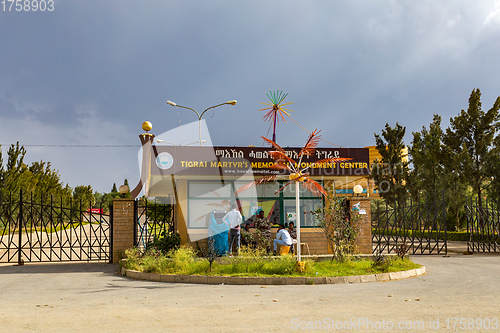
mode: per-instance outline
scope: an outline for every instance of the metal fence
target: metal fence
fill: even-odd
[[[447,254],[446,212],[444,194],[442,198],[433,201],[410,200],[406,203],[398,207],[386,205],[377,210],[372,211],[372,235],[373,253],[397,253],[401,251],[411,254]]]
[[[155,237],[160,237],[165,233],[173,233],[175,229],[174,222],[174,212],[173,205],[170,198],[156,198],[152,200],[145,199],[136,200],[134,208],[136,219],[134,234],[134,246],[143,249],[147,248],[147,244],[153,241]]]
[[[467,215],[468,247],[468,252],[500,252],[500,203],[484,200],[480,205],[477,198],[467,198],[467,203],[466,207]]]
[[[82,208],[82,202],[67,201],[62,198],[47,197],[34,198],[32,194],[25,194],[22,192],[0,196],[0,262],[16,262],[20,265],[24,262],[79,261],[104,261],[109,262],[111,258],[111,224],[109,215],[88,212]]]

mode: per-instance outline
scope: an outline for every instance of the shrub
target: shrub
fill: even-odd
[[[431,232],[427,230],[422,231],[418,230],[410,230],[408,229],[404,230],[400,228],[384,229],[379,230],[372,227],[372,234],[380,234],[396,236],[402,236],[406,234],[408,238],[409,237],[422,238],[420,237],[426,238],[430,236],[434,238],[436,237],[439,239],[444,240],[444,230],[439,231],[441,232],[434,231],[430,234]],[[465,242],[468,241],[468,231],[462,231],[458,232],[456,231],[447,231],[446,236],[447,240],[452,241],[461,241]]]
[[[376,270],[384,272],[386,272],[390,265],[390,261],[389,257],[384,256],[384,255],[380,253],[374,257],[373,260],[371,267],[372,270]]]
[[[175,250],[170,250],[168,255],[172,260],[172,268],[177,271],[186,271],[190,265],[194,262],[197,256],[195,251],[190,247],[185,245]]]
[[[163,253],[166,254],[170,251],[179,248],[181,241],[180,234],[167,231],[162,231],[159,235],[155,235],[153,241],[147,243],[146,248],[150,249],[154,248]]]
[[[135,248],[132,248],[125,250],[125,262],[121,262],[124,267],[128,269],[137,270],[141,270],[141,261],[142,253],[139,249]]]
[[[171,251],[167,257],[157,250],[150,250],[143,254],[140,250],[134,248],[126,251],[127,256],[123,266],[128,269],[161,274],[183,274],[187,275],[198,274],[240,276],[341,276],[387,272],[411,269],[420,267],[409,260],[402,260],[398,258],[390,259],[381,255],[373,261],[369,260],[346,260],[339,262],[335,260],[329,261],[315,262],[308,260],[298,263],[294,257],[290,255],[275,257],[260,257],[259,253],[263,250],[242,249],[243,255],[230,258],[222,258],[214,263],[214,270],[210,271],[208,260],[196,257],[196,252],[188,246],[182,246],[177,250]]]
[[[327,194],[324,205],[313,212],[318,222],[318,227],[321,228],[325,236],[329,247],[333,254],[333,258],[339,261],[344,261],[348,254],[353,253],[355,241],[360,230],[356,225],[360,218],[359,214],[346,208],[347,200],[335,197],[333,186],[327,189]]]

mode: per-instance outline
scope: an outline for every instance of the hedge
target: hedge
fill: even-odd
[[[458,232],[454,231],[446,231],[447,240],[452,241],[462,241],[467,242],[469,238],[468,231],[462,231]],[[427,230],[423,231],[417,230],[404,230],[404,234],[406,234],[406,237],[414,238],[428,238],[431,232]],[[389,229],[379,230],[372,228],[372,234],[379,234],[395,236],[403,236],[403,229]],[[432,237],[436,237],[437,233],[439,239],[444,240],[444,231],[439,232],[432,232]]]

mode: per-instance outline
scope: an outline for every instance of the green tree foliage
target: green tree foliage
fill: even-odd
[[[26,154],[26,150],[17,142],[17,144],[12,146],[8,149],[6,165],[3,165],[3,157],[1,157],[2,152],[0,150],[0,161],[2,161],[0,172],[0,182],[1,188],[4,193],[13,192],[17,192],[25,186],[29,178],[28,169],[24,162],[24,158]]]
[[[82,210],[85,210],[92,207],[95,203],[95,199],[91,185],[84,186],[86,185],[79,185],[81,186],[76,186],[73,191],[73,197],[74,205]]]
[[[24,161],[26,154],[26,149],[17,142],[15,145],[11,145],[7,153],[7,160],[4,166],[2,153],[0,150],[0,191],[4,194],[10,193],[15,198],[19,195],[19,191],[23,190],[26,194],[30,193],[36,201],[43,197],[48,199],[51,195],[61,196],[68,198],[71,194],[71,189],[61,181],[58,171],[52,168],[51,163],[42,161],[34,162],[28,166]]]
[[[409,170],[407,158],[404,154],[406,150],[405,145],[403,140],[406,128],[396,123],[396,127],[392,128],[386,124],[381,136],[375,134],[376,148],[381,156],[381,160],[375,160],[371,167],[371,178],[374,180],[376,188],[382,197],[392,203],[394,202],[401,206],[408,197],[408,193],[406,184]]]
[[[121,196],[117,189],[116,183],[114,183],[110,193],[103,193],[93,192],[91,185],[85,185],[77,186],[73,189],[63,183],[57,170],[53,169],[50,162],[38,161],[28,165],[24,162],[27,150],[17,142],[9,147],[5,161],[0,149],[0,193],[3,195],[10,195],[13,201],[17,200],[22,189],[25,200],[30,200],[31,196],[36,203],[42,200],[46,203],[50,201],[52,195],[57,201],[58,205],[61,201],[67,207],[71,206],[75,208],[85,210],[91,207],[100,208],[107,212],[112,200]],[[128,185],[128,180],[125,179],[123,184]],[[130,192],[124,196],[130,198]]]
[[[455,164],[455,170],[463,182],[469,185],[478,199],[478,204],[481,209],[484,194],[486,189],[491,182],[491,177],[496,176],[491,173],[495,168],[492,165],[497,157],[494,147],[495,139],[495,135],[498,130],[498,126],[500,103],[500,97],[497,98],[492,108],[486,112],[482,111],[480,98],[481,94],[479,89],[474,89],[471,94],[469,100],[469,106],[466,112],[463,109],[459,115],[450,119],[450,126],[446,131],[444,141],[449,151],[449,155]]]
[[[443,145],[442,140],[443,136],[443,132],[441,128],[441,117],[438,115],[434,115],[434,118],[428,129],[424,126],[420,132],[413,132],[413,139],[412,144],[409,150],[410,159],[413,166],[412,172],[410,174],[411,193],[415,196],[420,193],[424,192],[428,197],[433,198],[437,196],[444,187],[444,181],[443,177],[446,172],[443,162]]]
[[[443,142],[444,136],[444,132],[441,127],[441,117],[435,114],[433,120],[428,129],[424,126],[420,132],[414,132],[412,144],[409,150],[409,153],[413,168],[410,173],[409,182],[410,191],[415,198],[420,198],[421,201],[428,201],[441,200],[443,193],[444,193],[447,206],[448,229],[453,230],[459,230],[465,227],[464,211],[466,187],[460,180],[456,171],[456,162]]]
[[[495,139],[493,147],[491,151],[491,158],[487,166],[489,173],[491,176],[491,181],[488,185],[487,190],[488,196],[492,201],[496,202],[498,207],[500,204],[500,133]]]
[[[104,193],[95,192],[93,196],[94,196],[95,201],[94,199],[93,206],[95,208],[102,208],[104,212],[107,212],[114,198],[130,198],[130,190],[128,193],[124,194],[119,193],[115,182],[112,187],[111,192],[107,193],[103,192]],[[127,181],[129,180],[125,179],[123,184],[129,186]]]

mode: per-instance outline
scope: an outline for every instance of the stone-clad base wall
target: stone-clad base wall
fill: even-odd
[[[347,276],[339,277],[241,277],[219,276],[187,275],[179,275],[169,274],[163,275],[152,273],[146,273],[122,268],[121,273],[122,275],[133,279],[144,280],[159,282],[182,283],[211,284],[248,285],[293,285],[316,284],[330,284],[353,283],[357,283],[380,282],[410,278],[425,274],[426,270],[425,266],[419,267],[421,268],[405,271],[366,275]]]

